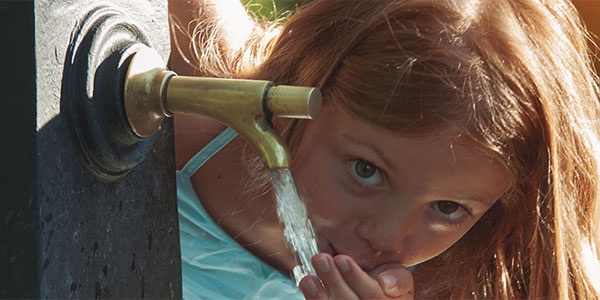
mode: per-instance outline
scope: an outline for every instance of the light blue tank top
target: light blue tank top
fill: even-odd
[[[235,241],[214,222],[203,207],[192,186],[190,178],[203,164],[232,140],[238,134],[233,130],[228,128],[208,144],[185,165],[182,170],[176,172],[182,267],[182,277],[183,299],[305,299],[301,293],[290,278],[277,271],[253,255]]]

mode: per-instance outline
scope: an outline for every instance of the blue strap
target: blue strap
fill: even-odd
[[[230,128],[228,128],[225,130],[210,142],[188,161],[181,171],[185,176],[190,177],[207,161],[224,147],[234,138],[238,135],[237,132]]]

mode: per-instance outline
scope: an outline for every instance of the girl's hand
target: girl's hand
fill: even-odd
[[[303,278],[300,284],[300,288],[307,300],[319,299],[413,299],[414,295],[413,277],[409,270],[403,266],[398,264],[387,264],[380,266],[368,274],[361,269],[352,258],[346,255],[338,255],[334,258],[325,253],[319,253],[312,258],[312,263],[317,273],[318,277],[310,276]],[[324,288],[319,281],[319,278],[323,281]]]

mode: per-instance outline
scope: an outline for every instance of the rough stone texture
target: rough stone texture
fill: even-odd
[[[87,0],[67,1],[46,0],[11,4],[0,3],[0,17],[15,13],[33,16],[32,32],[21,31],[34,36],[20,36],[17,51],[22,51],[16,66],[23,65],[22,82],[12,81],[12,88],[3,84],[2,89],[11,88],[16,91],[7,94],[12,101],[26,101],[18,111],[22,116],[6,119],[11,129],[20,130],[26,138],[23,142],[4,132],[1,136],[4,147],[11,145],[6,138],[12,138],[22,150],[11,152],[0,172],[2,189],[12,186],[16,189],[2,196],[2,203],[7,205],[0,212],[0,233],[7,236],[1,238],[0,251],[3,269],[0,288],[0,298],[39,298],[46,299],[105,298],[181,298],[181,284],[172,129],[172,122],[166,121],[158,133],[151,150],[142,163],[125,176],[113,182],[102,181],[86,168],[81,160],[81,152],[67,118],[61,92],[63,67],[71,33],[77,22],[92,8],[105,4],[115,6],[127,13],[149,36],[154,47],[167,61],[169,46],[166,0],[118,0],[107,2]],[[35,94],[17,91],[23,88],[28,89],[27,84],[35,85]],[[34,51],[24,48],[29,44],[34,44]],[[22,120],[23,125],[13,125],[18,120]]]

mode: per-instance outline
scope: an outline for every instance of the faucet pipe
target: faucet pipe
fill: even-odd
[[[159,127],[165,117],[170,117],[174,114],[185,114],[207,117],[223,123],[236,131],[250,143],[261,156],[263,162],[270,169],[289,168],[289,154],[285,145],[273,128],[270,121],[271,116],[314,119],[320,110],[322,101],[320,91],[315,88],[282,85],[274,86],[271,81],[177,76],[174,72],[165,70],[161,65],[162,59],[153,49],[145,47],[135,54],[131,60],[125,82],[124,93],[125,110],[130,125],[135,134],[142,138],[150,137]]]

